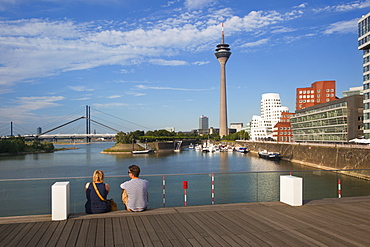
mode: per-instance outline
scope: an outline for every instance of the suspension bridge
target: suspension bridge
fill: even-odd
[[[85,116],[80,116],[69,121],[60,123],[55,127],[50,127],[45,131],[41,131],[43,128],[39,127],[36,134],[23,134],[28,131],[24,129],[22,134],[20,134],[19,131],[15,132],[15,127],[23,129],[17,125],[12,122],[10,124],[10,135],[5,135],[0,132],[0,136],[2,135],[6,137],[18,135],[23,137],[27,140],[35,139],[42,140],[50,140],[56,142],[61,139],[68,139],[72,142],[83,139],[87,142],[89,142],[92,140],[111,140],[115,138],[116,134],[123,130],[119,130],[121,126],[114,128],[105,123],[92,119],[91,114],[91,107],[86,105],[85,112]],[[79,121],[80,125],[78,128],[80,133],[56,133],[56,131],[59,131],[67,126],[70,126]],[[122,120],[126,122],[144,129],[150,129],[145,127],[123,119],[100,111],[96,110],[97,111],[108,115],[117,119]],[[98,126],[104,129],[105,133],[99,133],[91,128],[92,124],[95,126]],[[81,130],[81,126],[81,122],[85,122],[84,130]],[[70,115],[63,118],[72,118]],[[106,119],[102,119],[103,121]],[[0,127],[0,131],[2,130]]]

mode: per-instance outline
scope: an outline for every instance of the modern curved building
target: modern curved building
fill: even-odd
[[[280,121],[282,112],[287,112],[289,111],[288,107],[283,107],[281,104],[280,95],[276,93],[267,93],[262,95],[261,104],[261,116],[253,116],[252,120],[251,129],[251,140],[267,140],[273,138],[273,126]]]

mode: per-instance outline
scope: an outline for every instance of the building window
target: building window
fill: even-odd
[[[317,93],[320,93],[320,89],[319,90],[318,88]]]
[[[319,94],[318,93],[317,98],[320,98],[321,95]]]
[[[331,100],[328,98],[327,97],[326,102],[329,102]]]
[[[317,102],[320,102],[320,99],[317,99]]]

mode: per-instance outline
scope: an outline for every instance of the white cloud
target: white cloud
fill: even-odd
[[[12,119],[14,121],[21,121],[25,119],[32,118],[36,115],[32,112],[34,111],[47,108],[59,106],[61,105],[55,102],[63,100],[65,98],[62,96],[43,96],[41,97],[19,97],[13,101],[11,105],[0,108],[0,116],[7,116],[8,119]]]
[[[214,90],[212,89],[191,89],[181,88],[165,87],[154,87],[143,85],[137,85],[135,86],[139,89],[143,89],[158,90],[167,90],[184,91],[203,91]]]
[[[213,2],[217,2],[214,0],[185,0],[185,2],[184,4],[186,8],[191,9],[200,9],[213,3]]]
[[[143,96],[147,94],[144,93],[130,92],[125,92],[126,94],[136,96],[136,97],[139,96]]]
[[[120,95],[113,95],[111,96],[106,97],[110,99],[111,99],[123,97]]]
[[[94,89],[89,89],[84,86],[68,86],[68,88],[72,89],[72,90],[80,92],[85,91],[94,91]]]
[[[104,104],[100,103],[94,103],[93,105],[98,108],[114,108],[119,107],[128,106],[128,104],[122,103],[106,103]]]
[[[260,46],[265,44],[268,43],[269,39],[263,39],[253,42],[246,43],[240,46],[241,47],[248,47],[246,48]]]
[[[193,62],[192,64],[197,65],[204,65],[210,63],[210,61],[195,61],[197,62]]]
[[[219,37],[221,28],[220,23],[224,20],[226,36],[244,32],[259,32],[266,27],[276,25],[291,19],[297,18],[303,14],[296,10],[285,13],[281,13],[274,11],[265,12],[261,11],[252,11],[244,16],[235,16],[229,8],[208,11],[204,10],[200,13],[196,11],[179,13],[179,15],[158,21],[148,22],[139,28],[127,27],[125,23],[119,25],[107,22],[79,23],[68,20],[52,21],[44,19],[0,20],[0,84],[9,87],[16,83],[29,81],[38,78],[56,75],[68,71],[85,70],[101,66],[112,65],[127,66],[119,72],[126,73],[133,73],[132,69],[126,67],[147,62],[164,66],[199,65],[203,62],[188,63],[190,62],[174,59],[159,59],[164,53],[170,58],[183,53],[209,51],[214,44],[215,37]],[[70,86],[69,88],[76,91],[89,91],[93,90],[78,86]],[[189,6],[195,5],[195,1],[186,1]],[[198,1],[203,4],[209,4],[214,1]]]
[[[358,19],[352,19],[354,20],[346,21],[342,21],[331,24],[324,32],[325,34],[342,33],[356,33],[357,31],[357,23]]]
[[[354,10],[359,9],[370,7],[370,0],[367,0],[363,1],[353,1],[348,3],[331,6],[327,6],[322,8],[314,9],[314,12],[318,12],[316,13],[323,12],[345,12]]]
[[[186,61],[174,60],[156,59],[150,59],[149,62],[153,64],[167,66],[181,66],[189,64]]]

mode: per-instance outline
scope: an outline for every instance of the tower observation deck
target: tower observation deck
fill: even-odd
[[[220,124],[219,129],[220,127],[220,133],[219,133],[221,137],[228,135],[227,107],[226,88],[226,63],[228,60],[231,54],[230,49],[228,44],[225,44],[224,40],[224,36],[223,23],[222,24],[222,37],[221,44],[218,44],[216,50],[215,55],[220,64]]]

